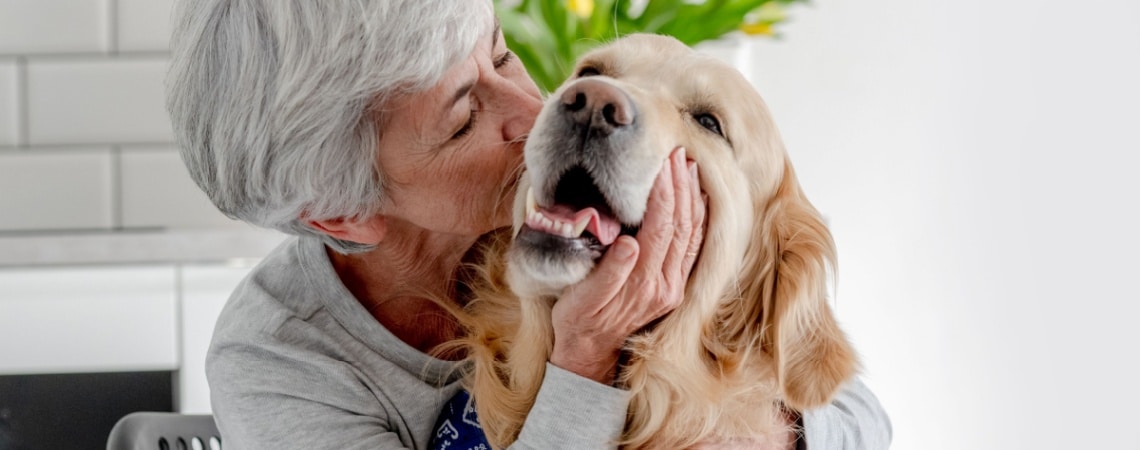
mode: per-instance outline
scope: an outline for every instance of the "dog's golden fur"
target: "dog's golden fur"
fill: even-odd
[[[693,52],[673,39],[635,34],[590,53],[579,65],[597,69],[605,80],[629,93],[654,131],[644,151],[658,151],[662,162],[674,146],[683,146],[699,166],[702,187],[708,196],[707,238],[688,282],[684,303],[663,319],[629,339],[619,382],[632,396],[622,447],[662,449],[686,448],[699,442],[745,438],[781,431],[780,408],[799,410],[824,405],[857,368],[856,357],[828,307],[826,283],[836,260],[832,235],[801,189],[766,106],[748,82],[731,67]],[[484,431],[495,446],[502,447],[515,440],[540,386],[554,342],[550,313],[555,297],[519,298],[507,283],[509,235],[495,241],[480,269],[485,274],[463,316],[469,333],[464,341],[472,371],[467,377]],[[715,114],[725,134],[719,137],[691,123],[694,108]],[[526,184],[519,187],[519,197],[525,195]]]

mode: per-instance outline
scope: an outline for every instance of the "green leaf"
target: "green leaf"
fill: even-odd
[[[567,0],[527,0],[515,1],[513,6],[502,6],[502,0],[494,0],[508,45],[518,56],[541,89],[550,93],[567,77],[575,62],[581,55],[599,45],[621,36],[638,32],[670,35],[689,45],[716,38],[740,29],[749,15],[764,5],[773,2],[782,5],[807,2],[807,0],[706,0],[702,2],[687,0],[648,0],[643,10],[635,14],[631,12],[634,0],[594,0],[594,8],[589,17],[581,17],[568,10]],[[784,19],[782,13],[774,16],[750,19],[774,25]]]

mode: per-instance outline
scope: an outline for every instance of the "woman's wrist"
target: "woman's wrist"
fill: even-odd
[[[615,378],[619,354],[618,349],[608,350],[594,350],[598,348],[580,341],[575,344],[560,344],[556,342],[550,358],[550,363],[558,367],[589,379],[608,385],[612,385]]]

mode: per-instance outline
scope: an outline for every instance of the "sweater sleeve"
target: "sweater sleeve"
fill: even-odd
[[[892,436],[892,427],[888,416],[876,397],[862,381],[856,378],[847,384],[827,406],[803,412],[804,436],[803,441],[807,450],[885,450],[889,448]]]
[[[601,384],[547,363],[544,379],[532,408],[516,442],[509,447],[513,450],[536,449],[598,449],[615,448],[623,430],[630,396],[627,391]]]

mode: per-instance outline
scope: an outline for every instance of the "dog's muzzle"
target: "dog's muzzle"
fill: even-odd
[[[525,224],[516,239],[519,243],[551,255],[566,254],[586,254],[595,259],[624,232],[633,233],[635,224],[623,225],[615,213],[612,200],[621,194],[621,177],[615,175],[614,167],[623,163],[620,153],[638,134],[636,105],[627,93],[611,83],[598,79],[584,78],[572,82],[551,100],[540,120],[545,120],[541,148],[528,148],[528,168],[534,176],[532,190],[527,195]]]

